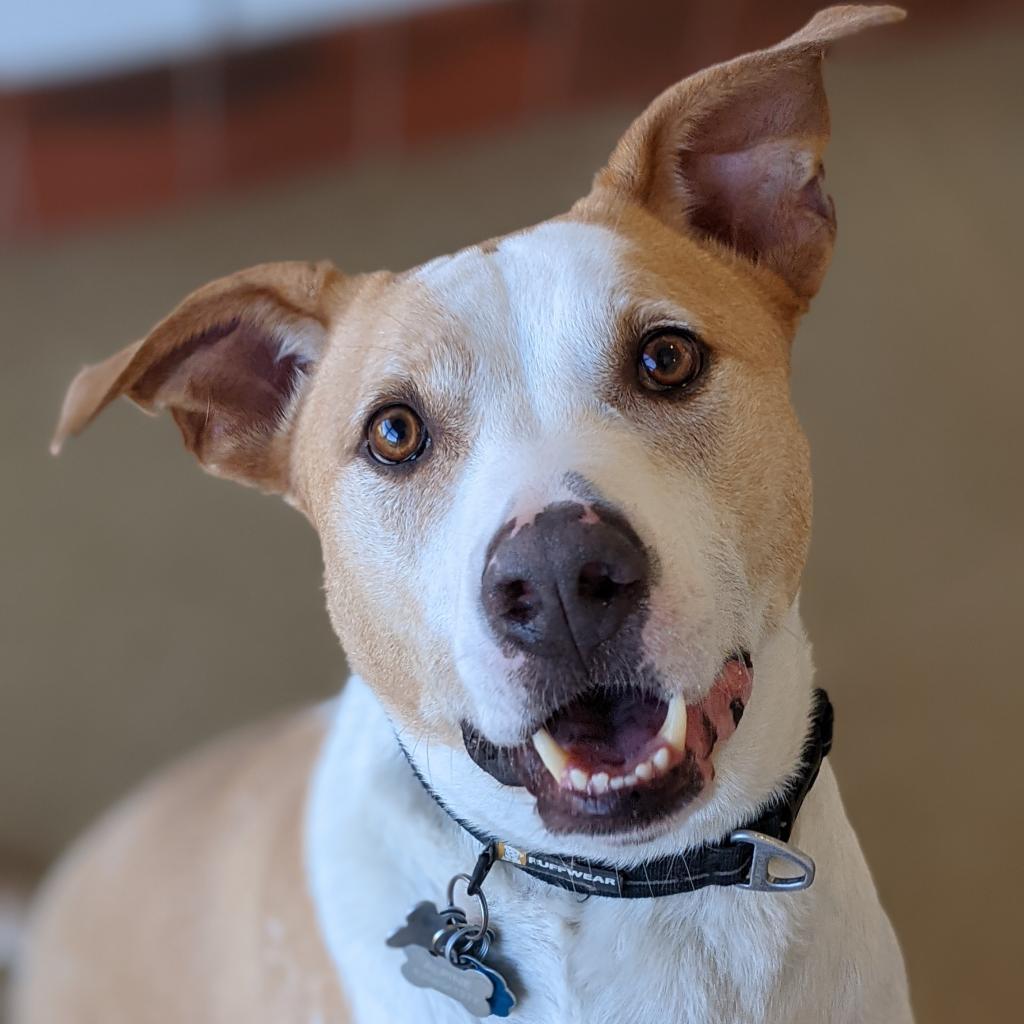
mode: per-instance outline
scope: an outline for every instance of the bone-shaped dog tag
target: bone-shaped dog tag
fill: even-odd
[[[429,950],[433,949],[435,935],[449,925],[450,918],[443,916],[432,902],[424,901],[417,904],[407,915],[406,922],[388,937],[386,943],[389,947],[400,948],[414,945]]]
[[[431,989],[456,1000],[475,1016],[483,1018],[493,1013],[490,1000],[494,992],[494,984],[487,974],[471,966],[465,969],[454,966],[444,957],[435,955],[418,945],[410,945],[404,949],[406,960],[401,969],[403,976],[414,986]]]

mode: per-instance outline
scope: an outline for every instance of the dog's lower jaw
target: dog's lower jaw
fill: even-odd
[[[902,1024],[911,1021],[900,952],[843,809],[832,772],[827,763],[798,820],[794,841],[818,861],[818,878],[807,893],[780,895],[721,888],[654,900],[589,899],[585,902],[498,864],[485,883],[498,938],[494,955],[521,996],[515,1017],[522,1024],[546,1024],[551,1021],[716,1024],[741,1020],[755,1024],[851,1024],[868,1020]],[[392,726],[367,686],[354,678],[345,689],[314,780],[307,817],[307,868],[320,925],[357,1023],[364,1024],[396,1020],[463,1021],[464,1011],[445,997],[408,986],[400,976],[401,952],[384,947],[385,938],[417,901],[441,899],[449,877],[472,866],[478,845],[443,813],[416,782],[396,744]],[[619,859],[658,856],[736,827],[756,801],[743,787],[770,765],[780,778],[792,771],[804,731],[812,681],[809,655],[796,612],[759,657],[759,690],[748,713],[758,710],[760,724],[720,767],[715,796],[676,830],[632,849],[611,850]],[[519,832],[519,805],[492,799],[494,819],[477,823],[542,849],[552,849],[552,838]],[[467,804],[448,786],[451,760],[447,749],[425,758],[420,750],[419,766],[462,811]],[[578,838],[577,848],[558,851],[609,857],[608,842]]]

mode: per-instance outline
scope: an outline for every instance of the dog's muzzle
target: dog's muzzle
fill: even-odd
[[[481,581],[481,601],[495,640],[517,661],[510,680],[517,687],[528,729],[521,743],[501,747],[490,742],[469,722],[462,723],[466,748],[477,764],[505,785],[524,785],[537,799],[538,811],[550,831],[629,832],[668,815],[693,800],[713,777],[712,752],[735,731],[751,692],[751,660],[741,651],[727,656],[703,698],[689,704],[659,674],[644,651],[643,632],[658,565],[626,518],[606,504],[596,502],[556,502],[531,517],[518,517],[501,527],[488,549]]]

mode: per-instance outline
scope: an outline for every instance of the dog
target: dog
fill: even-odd
[[[841,37],[903,17],[895,7],[829,7],[781,44],[705,70],[668,89],[629,127],[586,196],[561,217],[405,271],[346,276],[327,263],[263,264],[198,289],[140,341],[78,375],[66,396],[53,450],[123,394],[148,411],[168,410],[205,470],[284,496],[317,530],[323,549],[328,612],[355,673],[334,703],[240,732],[169,770],[110,813],[59,864],[37,901],[21,960],[15,1004],[18,1024],[189,1022],[455,1022],[492,1014],[523,1022],[902,1024],[913,1020],[901,953],[848,820],[829,763],[830,703],[813,685],[812,658],[797,606],[812,513],[808,447],[789,401],[789,363],[796,326],[827,271],[836,225],[821,166],[830,126],[820,68],[826,47]]]

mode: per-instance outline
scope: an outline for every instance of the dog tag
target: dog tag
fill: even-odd
[[[500,973],[471,956],[464,956],[463,960],[469,964],[471,969],[482,973],[488,977],[492,983],[493,989],[492,996],[488,999],[491,1014],[498,1017],[508,1017],[515,1006],[517,1001],[504,978]]]
[[[456,1000],[472,1015],[483,1018],[493,1013],[490,1001],[495,992],[494,983],[488,975],[489,971],[481,970],[472,965],[462,968],[452,965],[445,957],[432,954],[426,949],[418,945],[410,945],[404,949],[406,960],[401,969],[403,976],[414,986],[433,990]]]
[[[392,933],[386,941],[387,947],[400,948],[414,945],[432,951],[436,934],[446,929],[453,919],[453,915],[443,916],[432,902],[424,901],[419,903],[408,913],[405,924]]]

